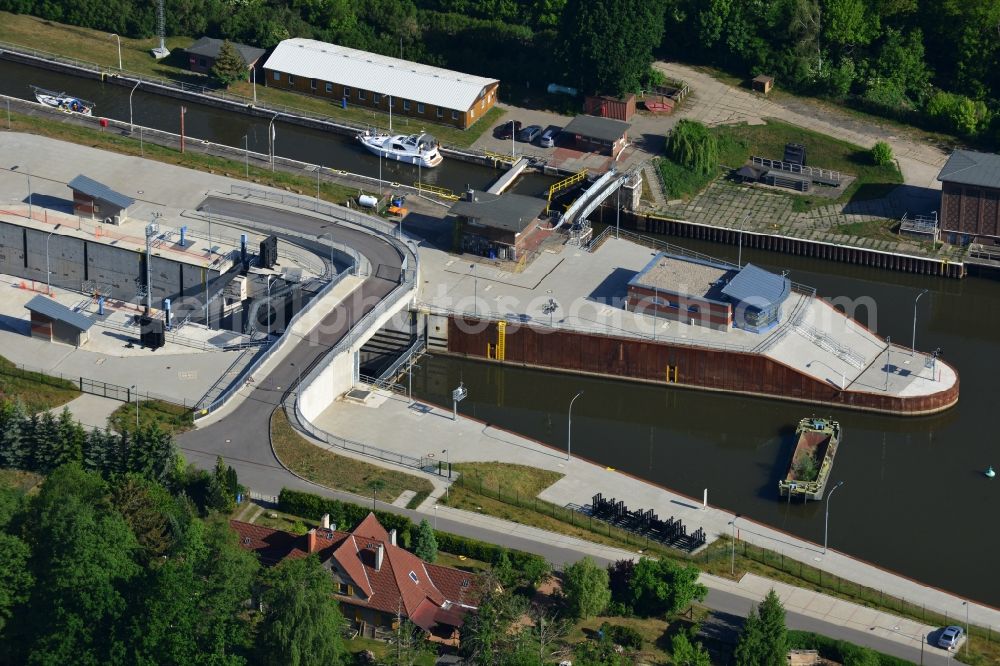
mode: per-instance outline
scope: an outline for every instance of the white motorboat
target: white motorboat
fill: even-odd
[[[38,102],[51,107],[56,108],[68,113],[76,113],[87,116],[91,116],[95,105],[79,98],[69,95],[64,92],[57,92],[51,91],[35,86],[31,86],[35,97]]]
[[[383,134],[367,131],[356,138],[371,152],[387,159],[427,167],[437,167],[443,159],[439,151],[437,139],[428,134],[397,135]]]

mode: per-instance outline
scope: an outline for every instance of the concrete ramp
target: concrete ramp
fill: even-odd
[[[606,173],[597,180],[561,215],[554,229],[558,229],[565,224],[572,225],[578,220],[585,219],[611,195],[619,189],[624,181],[623,175],[613,170]]]
[[[517,162],[512,165],[510,169],[503,174],[487,189],[487,193],[499,195],[508,189],[522,172],[526,169],[529,164],[529,160],[525,157],[521,157]]]

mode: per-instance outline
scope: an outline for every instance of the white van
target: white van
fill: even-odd
[[[555,139],[561,131],[561,128],[552,127],[545,130],[542,134],[539,140],[539,145],[543,147],[553,147],[555,144]]]

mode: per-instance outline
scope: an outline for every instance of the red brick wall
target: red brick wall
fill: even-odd
[[[941,229],[946,232],[955,232],[972,236],[1000,237],[1000,189],[976,187],[954,183],[944,182],[942,186]]]

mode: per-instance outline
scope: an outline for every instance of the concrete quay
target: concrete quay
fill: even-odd
[[[540,494],[539,498],[560,505],[588,505],[596,492],[623,500],[632,507],[652,508],[661,516],[673,516],[682,520],[690,532],[702,526],[710,542],[735,531],[739,540],[770,550],[842,578],[954,618],[965,618],[965,599],[831,549],[824,553],[821,546],[711,505],[711,488],[707,508],[701,501],[575,456],[567,460],[566,452],[462,415],[454,422],[451,411],[424,403],[413,406],[405,397],[376,390],[373,397],[363,404],[342,400],[336,401],[313,421],[316,427],[337,435],[415,457],[432,455],[455,462],[469,461],[514,463],[554,471],[565,476]],[[1000,627],[1000,609],[971,601],[968,610],[971,623],[984,627]],[[443,516],[462,514],[470,521],[498,521],[511,530],[531,529],[489,517],[442,507],[436,510]],[[440,488],[419,509],[431,518],[437,497],[444,493]],[[577,417],[578,427],[586,427],[586,415]],[[836,542],[836,526],[832,527],[833,546]]]

